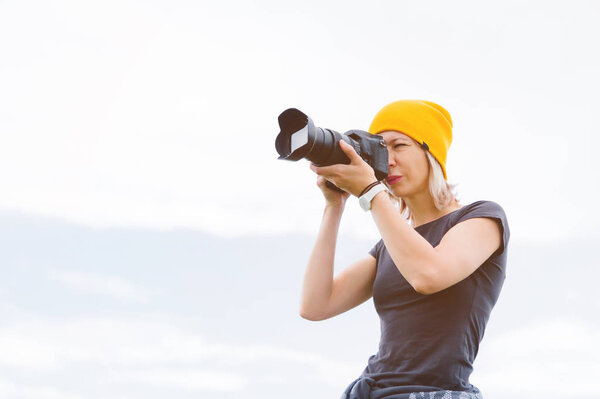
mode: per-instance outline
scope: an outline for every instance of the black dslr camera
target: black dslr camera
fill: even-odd
[[[342,140],[351,145],[361,158],[373,168],[377,179],[382,180],[388,176],[388,152],[385,142],[381,136],[358,130],[350,130],[343,135],[333,130],[316,127],[310,117],[295,108],[290,108],[280,114],[278,120],[281,130],[276,139],[275,145],[280,159],[294,161],[305,158],[318,166],[327,166],[337,164],[349,164],[350,160],[340,148],[338,141]],[[327,182],[329,187],[341,191],[335,186]]]

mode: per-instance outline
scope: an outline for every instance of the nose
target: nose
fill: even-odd
[[[391,151],[388,151],[388,167],[390,168],[395,166],[396,164],[395,160]]]

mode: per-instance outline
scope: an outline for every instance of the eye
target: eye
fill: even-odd
[[[403,146],[407,145],[402,143],[398,143],[394,145],[394,148],[400,148],[398,147]]]

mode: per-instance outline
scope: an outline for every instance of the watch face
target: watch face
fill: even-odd
[[[378,184],[371,188],[369,191],[359,198],[359,203],[362,208],[366,211],[370,210],[371,208],[371,202],[374,197],[380,192],[386,190],[385,186]]]

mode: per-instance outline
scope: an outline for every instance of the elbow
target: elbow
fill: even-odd
[[[420,285],[415,284],[414,286],[413,284],[413,289],[418,293],[424,295],[429,295],[435,293],[433,290],[425,285],[419,284]]]
[[[299,312],[300,317],[307,320],[312,321],[321,321],[327,319],[325,316],[313,311],[310,311],[304,308],[301,308]]]
[[[415,290],[415,291],[423,295],[431,295],[439,292],[446,289],[438,284],[436,285],[431,279],[429,282],[412,285]]]
[[[300,317],[301,317],[306,320],[313,321],[318,321],[322,320],[322,319],[315,316],[309,313],[300,312]]]
[[[423,295],[430,295],[438,291],[435,287],[433,283],[433,279],[425,276],[421,276],[421,277],[410,282],[411,285],[416,292]]]
[[[412,278],[409,282],[415,291],[423,295],[430,295],[440,291],[441,289],[439,285],[440,279],[439,268],[431,265],[436,263],[432,261],[425,265],[420,266],[420,273]]]

